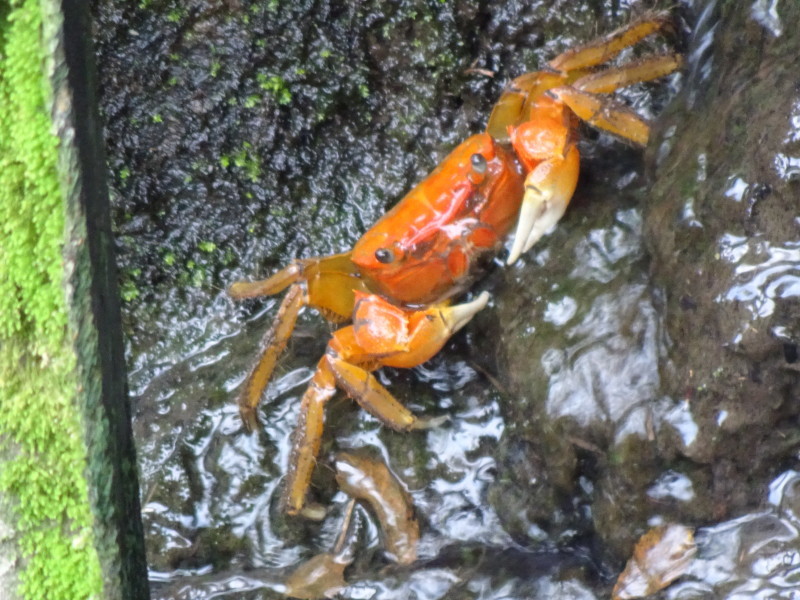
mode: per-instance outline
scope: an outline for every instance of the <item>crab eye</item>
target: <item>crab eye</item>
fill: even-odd
[[[487,170],[487,162],[484,156],[479,153],[475,153],[470,156],[471,169],[467,176],[470,182],[477,186],[483,184]]]
[[[481,175],[485,174],[487,167],[487,163],[485,158],[479,153],[476,153],[471,156],[471,162],[473,170],[478,174]]]
[[[378,262],[385,264],[389,264],[393,262],[395,258],[393,253],[391,249],[384,248],[380,248],[375,251],[375,257]]]

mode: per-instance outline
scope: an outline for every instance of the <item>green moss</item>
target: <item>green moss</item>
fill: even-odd
[[[175,23],[179,22],[184,16],[184,11],[180,9],[174,9],[168,13],[167,16],[168,21]]]
[[[120,295],[123,302],[129,303],[139,297],[140,293],[139,289],[136,284],[136,282],[129,278],[123,277],[120,287]]]
[[[234,157],[234,164],[245,171],[250,181],[255,182],[257,181],[260,175],[261,171],[260,161],[257,155],[253,151],[252,146],[247,142],[245,142],[242,148],[238,151]]]
[[[48,344],[58,342],[62,337],[66,315],[61,287],[61,261],[49,259],[59,253],[63,235],[63,216],[60,210],[54,210],[53,199],[60,199],[55,170],[57,139],[49,134],[50,122],[44,107],[41,67],[41,54],[32,54],[30,49],[39,47],[38,27],[39,11],[37,3],[15,1],[12,5],[1,39],[0,82],[0,164],[0,227],[4,228],[0,241],[0,339],[36,329]]]
[[[6,339],[0,357],[0,395],[4,400],[4,415],[0,427],[4,445],[14,444],[15,457],[4,464],[0,477],[0,490],[14,498],[18,520],[19,549],[25,560],[20,591],[25,598],[79,599],[98,597],[102,588],[99,565],[92,541],[92,518],[88,508],[87,487],[83,474],[86,457],[81,442],[81,426],[76,416],[74,362],[70,348],[53,349],[55,354],[34,355],[28,347]]]
[[[0,302],[0,461],[0,496],[11,498],[11,508],[15,510],[18,547],[24,561],[19,591],[24,597],[72,600],[101,597],[102,579],[92,536],[92,524],[84,469],[86,463],[77,403],[76,367],[67,326],[67,312],[62,279],[62,249],[65,233],[63,202],[56,169],[58,141],[52,134],[46,99],[47,89],[41,66],[46,64],[42,43],[42,11],[39,0],[13,0],[0,6],[0,137]]]
[[[282,77],[276,75],[268,76],[263,73],[258,73],[257,78],[260,88],[270,93],[277,101],[281,105],[286,105],[290,103],[292,99],[292,95],[287,83]]]

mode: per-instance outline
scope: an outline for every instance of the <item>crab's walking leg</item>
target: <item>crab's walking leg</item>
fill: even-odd
[[[228,290],[228,294],[233,298],[237,300],[277,294],[293,284],[303,279],[304,265],[302,261],[296,260],[267,279],[250,282],[246,281],[238,281],[233,283]]]
[[[580,77],[572,83],[572,87],[589,93],[611,93],[623,87],[629,86],[635,83],[653,80],[668,75],[681,67],[683,61],[682,56],[677,54],[664,54],[646,58],[638,61],[606,69]]]
[[[235,300],[279,293],[288,287],[288,291],[282,302],[270,328],[262,340],[260,357],[245,381],[239,400],[240,412],[245,429],[250,433],[259,427],[256,410],[262,394],[271,377],[278,358],[285,348],[295,326],[298,313],[303,306],[309,305],[315,307],[327,318],[335,322],[341,322],[348,319],[354,306],[354,290],[364,290],[364,283],[358,275],[348,252],[321,258],[298,260],[267,279],[254,282],[235,282],[228,291]]]
[[[506,88],[494,106],[488,120],[486,130],[494,139],[504,143],[510,141],[509,126],[516,126],[530,119],[531,111],[535,109],[536,101],[548,90],[568,83],[568,74],[564,73],[539,71],[526,73],[517,77],[507,84]]]
[[[407,431],[417,427],[417,417],[397,400],[386,388],[381,385],[373,375],[363,368],[352,364],[336,356],[329,359],[337,384],[349,396],[357,401],[359,405],[392,429],[399,431]]]
[[[283,504],[287,513],[291,515],[302,514],[317,521],[325,515],[314,508],[306,507],[305,499],[320,447],[324,423],[324,409],[327,402],[334,394],[336,390],[333,374],[327,361],[327,356],[320,360],[316,371],[301,401],[300,416],[294,433],[286,484],[284,489]]]
[[[390,305],[376,296],[364,295],[365,305],[355,311],[355,321],[362,323],[381,313],[397,311],[407,322],[408,338],[400,343],[397,331],[387,331],[386,336],[391,339],[378,340],[381,350],[380,357],[372,354],[368,346],[359,342],[355,325],[337,330],[301,401],[300,418],[294,434],[292,449],[283,500],[284,509],[291,515],[300,514],[310,518],[317,518],[321,516],[315,508],[306,507],[306,495],[320,445],[324,421],[324,406],[333,394],[337,385],[357,401],[359,405],[394,430],[404,431],[432,426],[440,421],[419,419],[391,395],[369,371],[384,365],[408,368],[425,362],[439,351],[446,341],[488,303],[489,295],[485,291],[472,302],[451,306],[441,304],[422,311],[409,311]],[[397,350],[393,352],[387,350],[392,340],[397,341]],[[372,342],[375,336],[368,336]]]
[[[677,55],[663,55],[585,76],[578,79],[570,86],[557,87],[549,91],[552,96],[569,107],[580,119],[595,127],[609,132],[643,146],[647,144],[650,128],[648,123],[634,111],[620,104],[610,97],[606,97],[598,94],[612,92],[619,88],[638,82],[659,78],[676,70],[682,63],[681,57]]]
[[[574,88],[566,87],[552,90],[553,95],[568,106],[582,120],[594,127],[611,133],[641,146],[645,146],[648,142],[650,129],[649,123],[634,111],[616,102],[612,99],[581,91]]]
[[[324,316],[330,320],[341,322],[349,318],[354,302],[353,290],[366,290],[365,285],[358,272],[357,268],[350,259],[351,252],[321,257],[295,260],[288,266],[266,279],[253,282],[235,282],[229,289],[229,295],[235,299],[253,298],[258,296],[273,295],[279,293],[294,283],[305,283],[307,287],[308,304],[320,310]]]
[[[655,13],[622,27],[607,35],[582,45],[567,50],[549,62],[549,66],[559,71],[568,72],[590,68],[608,62],[626,48],[634,45],[646,37],[671,25],[672,21],[667,13]]]
[[[270,328],[261,341],[262,353],[246,380],[241,394],[238,401],[240,414],[245,429],[249,434],[258,428],[258,420],[256,410],[262,394],[270,379],[278,358],[284,350],[294,328],[299,311],[306,303],[305,293],[301,284],[292,284],[284,298]]]
[[[593,73],[585,74],[586,69],[605,63],[616,56],[619,52],[672,23],[666,14],[658,14],[623,27],[609,35],[579,47],[566,51],[548,63],[551,67],[564,73],[567,78],[567,85],[555,87],[548,93],[569,107],[579,118],[593,126],[610,132],[640,145],[646,145],[649,135],[649,124],[632,110],[598,94],[610,93],[620,88],[665,76],[680,67],[682,59],[679,55],[670,54],[651,57],[635,62]]]

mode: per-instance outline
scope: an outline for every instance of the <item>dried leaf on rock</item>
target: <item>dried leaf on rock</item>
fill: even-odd
[[[612,593],[613,600],[623,600],[648,596],[666,587],[685,572],[695,555],[696,549],[692,529],[679,524],[667,524],[652,528],[641,537],[634,548],[633,555],[619,577]]]
[[[332,553],[322,553],[299,565],[290,575],[285,583],[287,596],[304,600],[316,600],[324,598],[333,598],[345,585],[344,570],[351,563]]]
[[[409,564],[416,560],[416,551],[419,538],[419,528],[410,498],[404,487],[383,462],[370,458],[349,453],[340,453],[336,459],[336,479],[340,488],[351,496],[367,503],[378,519],[383,535],[383,540],[387,555],[400,564]]]

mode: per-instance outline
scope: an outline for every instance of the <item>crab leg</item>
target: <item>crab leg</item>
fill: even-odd
[[[577,47],[572,48],[564,52],[549,62],[549,66],[559,71],[568,72],[590,68],[608,62],[626,48],[634,45],[646,37],[660,30],[664,29],[672,23],[668,13],[653,14],[622,27],[607,35]]]
[[[682,64],[682,56],[675,54],[666,54],[650,57],[617,67],[610,68],[583,76],[575,80],[571,85],[576,89],[592,93],[610,93],[622,88],[639,82],[648,81],[662,77],[676,71]]]
[[[259,424],[256,410],[262,394],[270,379],[278,358],[284,350],[294,328],[299,311],[307,302],[303,288],[300,284],[295,283],[290,286],[289,290],[283,300],[270,328],[264,336],[261,343],[262,353],[246,380],[238,400],[240,415],[245,429],[249,434],[256,430]]]
[[[506,88],[494,106],[487,123],[486,131],[496,140],[503,142],[509,142],[509,127],[517,126],[530,118],[531,111],[535,109],[536,100],[549,90],[568,83],[569,75],[565,73],[541,71],[526,73],[517,77],[507,84]]]
[[[408,431],[419,427],[417,417],[397,400],[385,387],[381,385],[373,375],[363,368],[349,363],[337,357],[330,357],[329,362],[338,386],[361,406],[387,426],[397,431]]]
[[[579,118],[595,128],[604,130],[642,146],[648,143],[650,127],[648,122],[632,110],[608,98],[579,90],[571,87],[564,87],[551,90],[552,94],[571,109]]]
[[[487,132],[499,141],[507,141],[506,129],[507,125],[515,125],[526,119],[532,107],[531,102],[549,89],[581,80],[589,81],[595,78],[603,78],[604,89],[581,88],[595,92],[610,92],[638,81],[653,79],[674,71],[680,65],[680,58],[673,55],[658,57],[591,75],[591,69],[614,58],[623,50],[672,23],[667,13],[654,15],[627,25],[608,35],[578,47],[569,49],[548,63],[555,72],[542,71],[523,74],[512,81],[494,107],[487,126]]]
[[[636,63],[606,70],[579,78],[572,85],[553,88],[548,93],[567,106],[582,120],[595,127],[609,132],[643,146],[647,143],[649,136],[649,124],[635,112],[611,99],[598,94],[608,93],[637,82],[651,80],[671,73],[681,65],[682,59],[677,55],[663,55],[640,61]]]
[[[243,281],[238,281],[233,283],[228,290],[228,294],[233,298],[238,300],[276,294],[282,291],[292,284],[301,281],[303,277],[304,266],[303,261],[293,260],[291,264],[277,272],[272,276],[266,279],[251,282]]]
[[[254,282],[235,282],[228,291],[233,298],[238,299],[277,294],[289,288],[269,330],[262,339],[260,357],[245,381],[239,400],[240,413],[246,432],[252,432],[259,426],[256,410],[262,394],[271,377],[278,358],[284,350],[294,329],[299,312],[306,304],[315,307],[328,319],[335,322],[341,322],[349,318],[354,305],[354,290],[363,290],[365,285],[351,261],[349,252],[320,258],[297,260],[267,279]]]
[[[235,282],[229,289],[229,295],[235,299],[243,299],[279,293],[294,283],[305,283],[308,289],[307,303],[321,311],[324,317],[339,323],[349,319],[353,306],[353,290],[366,290],[365,282],[361,279],[356,266],[350,260],[351,252],[322,257],[296,260],[267,279],[251,282]]]
[[[307,492],[321,443],[324,421],[324,409],[327,402],[334,394],[336,390],[334,377],[326,357],[323,357],[318,364],[317,369],[301,401],[300,416],[294,433],[287,477],[282,503],[287,513],[291,515],[301,514],[317,520],[323,517],[313,509],[309,509],[305,504]]]

